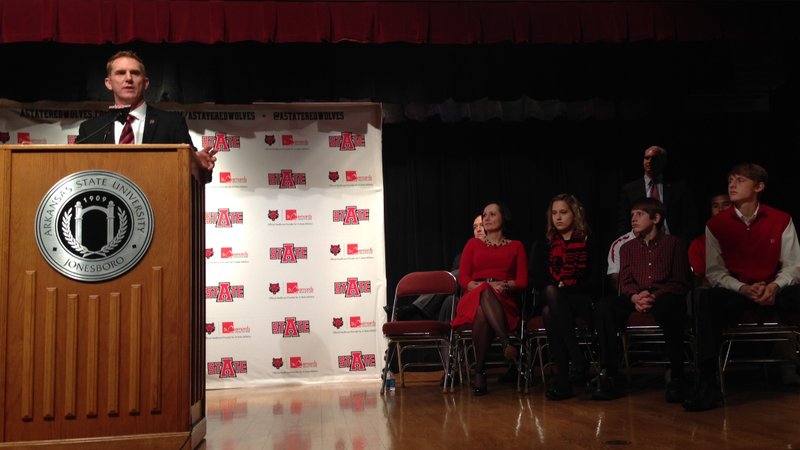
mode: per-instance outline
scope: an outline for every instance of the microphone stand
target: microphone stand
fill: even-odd
[[[81,139],[80,141],[76,140],[73,144],[81,144],[100,133],[102,131],[106,131],[103,142],[107,136],[108,131],[108,127],[117,121],[122,121],[126,118],[130,111],[131,107],[123,107],[121,108],[110,108],[109,111],[114,113],[112,120],[104,124],[96,130]]]

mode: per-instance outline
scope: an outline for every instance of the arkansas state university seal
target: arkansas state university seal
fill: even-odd
[[[146,252],[152,239],[154,225],[153,212],[149,201],[139,187],[126,177],[107,171],[92,170],[75,173],[62,179],[49,190],[38,207],[35,226],[37,243],[43,256],[52,267],[64,275],[75,280],[94,282],[107,280],[121,275],[133,268]]]

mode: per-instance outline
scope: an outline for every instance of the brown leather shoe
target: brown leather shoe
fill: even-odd
[[[505,359],[510,361],[517,362],[519,353],[517,348],[513,345],[507,344],[503,349],[503,354]]]

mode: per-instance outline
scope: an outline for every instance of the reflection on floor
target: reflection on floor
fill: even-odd
[[[211,450],[274,449],[426,449],[599,448],[775,448],[791,449],[800,447],[800,391],[753,380],[745,373],[739,382],[732,376],[726,406],[702,413],[687,413],[678,405],[665,403],[659,373],[636,378],[628,396],[609,402],[594,402],[584,393],[570,400],[555,402],[545,400],[541,384],[535,386],[530,394],[517,394],[515,385],[490,381],[488,396],[474,398],[467,388],[457,388],[455,393],[442,394],[437,385],[441,372],[409,374],[405,388],[398,387],[396,393],[380,396],[378,381],[218,390],[207,393],[208,430],[204,447]]]

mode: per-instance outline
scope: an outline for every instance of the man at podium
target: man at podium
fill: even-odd
[[[79,134],[74,143],[80,144],[189,144],[193,146],[186,122],[180,114],[161,110],[148,105],[144,99],[144,94],[149,85],[149,80],[142,60],[133,51],[121,51],[111,56],[106,65],[107,75],[104,86],[113,93],[114,104],[107,113],[84,122],[80,125]],[[216,160],[213,149],[207,147],[193,153],[193,171],[199,179],[209,180]]]

